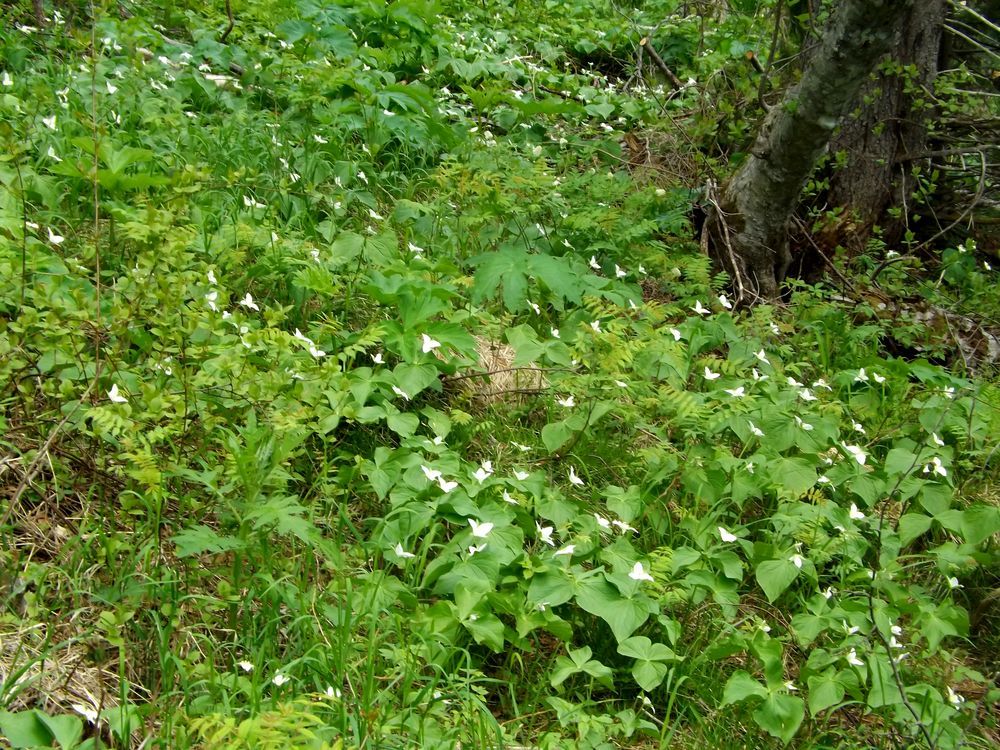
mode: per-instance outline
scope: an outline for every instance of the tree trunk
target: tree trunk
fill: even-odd
[[[832,248],[841,244],[853,250],[862,249],[876,223],[882,224],[884,240],[892,245],[899,240],[905,228],[904,219],[886,224],[884,211],[891,205],[900,205],[912,186],[905,180],[912,164],[911,157],[926,151],[930,96],[923,92],[932,92],[937,75],[947,0],[928,0],[906,17],[901,33],[892,51],[891,60],[906,69],[901,73],[892,71],[880,74],[862,88],[863,106],[845,120],[830,145],[830,152],[844,154],[845,160],[832,175],[827,200],[829,206],[845,208],[842,220],[824,230],[821,244]]]
[[[799,200],[801,190],[821,153],[826,149],[841,119],[849,110],[879,59],[890,49],[909,13],[921,14],[925,6],[938,0],[844,0],[835,10],[818,49],[806,67],[801,80],[766,117],[747,160],[725,188],[708,222],[713,255],[732,274],[737,298],[747,302],[775,299],[791,260],[787,226]]]

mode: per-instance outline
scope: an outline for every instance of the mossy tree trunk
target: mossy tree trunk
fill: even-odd
[[[732,276],[737,295],[744,303],[775,299],[792,259],[788,243],[788,223],[799,201],[801,191],[819,156],[827,149],[842,118],[849,112],[880,59],[892,48],[910,14],[918,14],[938,0],[844,0],[838,3],[817,49],[811,57],[801,79],[766,116],[746,162],[724,188],[708,221],[713,255]]]

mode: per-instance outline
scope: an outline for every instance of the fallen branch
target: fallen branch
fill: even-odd
[[[648,37],[643,37],[639,43],[640,47],[646,50],[662,72],[666,75],[672,86],[676,90],[683,88],[683,83],[676,75],[666,64],[651,44]]]

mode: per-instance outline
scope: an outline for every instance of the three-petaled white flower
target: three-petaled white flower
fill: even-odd
[[[718,300],[722,306],[726,309],[731,310],[732,308],[732,304],[727,298],[724,293],[718,296]]]
[[[440,347],[441,343],[432,338],[425,333],[421,335],[421,348],[423,353],[428,353],[435,349]]]
[[[854,503],[852,503],[849,512],[849,517],[853,520],[861,520],[865,518],[865,514],[859,510],[858,506]]]
[[[252,671],[254,667],[253,663],[246,661],[241,661],[237,664],[243,671],[248,673]]]
[[[560,406],[567,408],[571,408],[575,406],[575,400],[573,395],[570,395],[564,398],[557,398],[556,401]]]
[[[965,698],[961,695],[955,692],[951,686],[947,686],[948,700],[951,704],[955,706],[959,706],[965,702]]]
[[[438,470],[428,467],[422,464],[420,467],[423,473],[429,481],[434,482],[441,478],[442,472]]]
[[[697,314],[702,315],[708,315],[712,312],[703,306],[700,300],[697,300],[694,307],[690,309]]]
[[[515,470],[514,475],[517,480],[522,481],[526,480],[530,475],[528,472],[518,471],[520,470]]]
[[[857,655],[855,648],[851,648],[846,658],[848,664],[859,667],[864,665],[864,661],[860,659]]]
[[[479,538],[486,538],[495,526],[492,522],[483,522],[481,523],[472,518],[468,518],[467,520],[471,528],[472,536]]]
[[[808,402],[811,401],[816,401],[817,397],[808,389],[804,388],[799,393],[799,397],[803,400]]]
[[[56,129],[56,114],[46,118],[42,118],[43,124],[49,129],[55,131]]]
[[[764,437],[764,432],[759,428],[751,421],[748,421],[749,428],[752,434],[758,437]]]
[[[713,372],[710,368],[706,366],[704,370],[704,378],[709,381],[717,379],[722,376],[720,375],[722,374]]]
[[[935,456],[931,459],[931,463],[924,466],[923,473],[932,473],[937,474],[943,477],[947,477],[947,470],[943,465],[940,458]]]
[[[720,525],[717,529],[721,540],[724,542],[729,543],[736,542],[739,538],[734,534],[733,534]]]
[[[738,387],[733,389],[724,389],[727,394],[734,398],[743,398],[745,395],[745,389],[742,385]]]
[[[290,681],[290,678],[279,672],[274,675],[272,682],[275,686],[280,687]]]
[[[551,335],[556,339],[560,338],[560,333],[558,328],[551,328]]]
[[[944,447],[945,443],[939,436],[935,431],[932,435],[932,439],[935,444],[939,447]]]
[[[641,562],[636,562],[628,575],[631,579],[638,581],[646,581],[650,582],[654,581],[653,575],[646,571]]]
[[[416,554],[406,551],[398,541],[393,550],[394,552],[399,558],[404,559],[414,558]]]
[[[552,526],[543,527],[536,522],[536,529],[540,540],[544,543],[550,546],[554,546],[555,542],[553,541],[552,536],[554,529]]]
[[[950,588],[953,589],[963,588],[962,584],[961,584],[957,578],[953,576],[948,578],[948,583]]]
[[[798,415],[794,415],[794,418],[798,426],[805,431],[813,431],[813,425],[802,420]]]
[[[47,229],[49,240],[52,244],[57,245],[61,244],[66,238],[53,232],[53,230],[49,227]]]
[[[617,528],[621,534],[632,532],[636,533],[639,531],[627,523],[618,519],[611,520],[611,524]]]
[[[865,466],[867,457],[863,450],[858,445],[846,445],[845,443],[844,447],[847,452],[852,455],[859,465]]]
[[[596,261],[596,256],[592,255],[590,259],[588,264],[590,268],[596,271],[600,271],[602,266]]]
[[[568,477],[571,484],[579,486],[584,486],[584,481],[575,473],[575,468],[571,466],[568,473]]]
[[[595,333],[600,333],[601,331],[600,320],[595,320],[590,323],[590,326]]]
[[[681,337],[681,333],[678,329],[674,328],[669,328],[668,331],[673,337],[675,341],[680,341]]]
[[[593,513],[594,517],[599,526],[603,529],[607,530],[611,530],[611,523],[609,520],[597,513]]]
[[[770,363],[763,348],[762,348],[757,352],[755,353],[755,357],[761,362],[765,364],[770,364]]]
[[[252,295],[248,292],[243,299],[238,302],[238,304],[252,310],[259,311],[259,307],[254,301]]]
[[[615,274],[617,278],[623,278],[627,276],[627,272],[615,263]]]
[[[575,550],[575,545],[570,544],[555,552],[554,552],[553,556],[557,556],[572,555]]]
[[[796,553],[789,557],[788,560],[797,568],[801,569],[803,565],[803,560],[802,556]]]
[[[864,427],[858,422],[853,422],[853,429],[861,434],[866,434]]]
[[[858,372],[854,379],[855,382],[868,382],[869,379],[867,374],[865,368],[861,367]]]
[[[128,399],[120,393],[117,383],[114,383],[108,393],[108,399],[114,403],[127,403]]]
[[[438,479],[438,484],[441,490],[446,494],[450,493],[453,490],[458,486],[458,481],[448,481],[442,477]]]

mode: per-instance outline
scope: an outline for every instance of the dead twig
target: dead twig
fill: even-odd
[[[666,64],[651,44],[648,37],[644,37],[639,42],[640,48],[646,49],[650,56],[660,69],[667,77],[671,84],[674,90],[678,90],[683,87],[683,83],[670,68]]]

